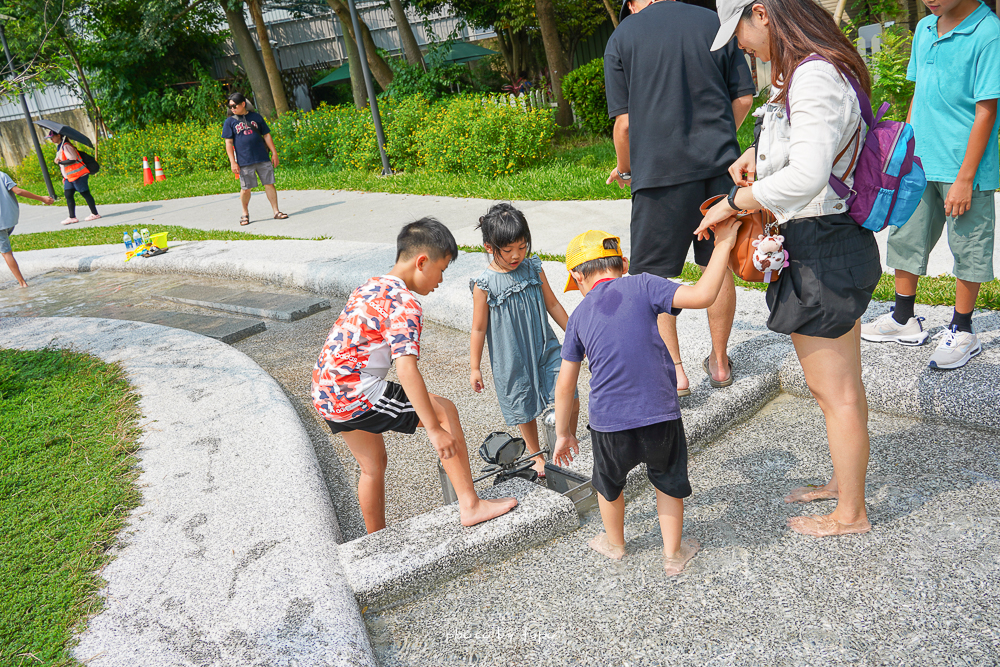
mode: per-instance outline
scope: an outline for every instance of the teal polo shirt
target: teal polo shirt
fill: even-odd
[[[906,78],[916,83],[911,116],[916,142],[916,155],[920,157],[928,181],[955,182],[963,160],[974,120],[976,102],[1000,98],[1000,19],[981,1],[979,7],[949,33],[938,38],[937,17],[930,15],[921,20],[916,27]],[[975,176],[974,189],[993,190],[1000,188],[1000,155],[997,138],[1000,114]]]

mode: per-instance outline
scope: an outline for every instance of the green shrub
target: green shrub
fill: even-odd
[[[575,114],[585,131],[595,134],[608,134],[613,126],[613,120],[608,117],[604,73],[604,58],[598,58],[566,74],[562,81],[563,94],[572,106]]]
[[[502,97],[459,97],[434,105],[423,129],[419,134],[418,158],[421,166],[432,172],[455,173],[469,172],[492,177],[510,174],[535,164],[549,156],[555,127],[551,109],[525,109],[509,106]]]
[[[411,171],[425,169],[433,172],[472,173],[495,176],[531,166],[548,156],[555,126],[550,109],[538,110],[510,106],[501,98],[461,96],[432,102],[420,94],[400,99],[385,97],[380,104],[387,151],[396,170]],[[370,110],[357,110],[351,105],[333,107],[323,105],[310,112],[288,112],[270,125],[282,164],[365,171],[377,170],[382,166]],[[151,125],[143,130],[119,134],[101,145],[101,163],[108,173],[140,173],[143,155],[151,160],[158,154],[167,174],[229,169],[220,124],[204,126],[194,123]]]
[[[12,169],[11,177],[18,183],[39,183],[43,182],[41,169],[36,152],[32,149],[19,164]],[[60,168],[55,163],[56,145],[49,141],[40,141],[42,151],[51,180],[57,192],[62,189],[62,180]],[[83,147],[84,151],[90,151],[88,147]]]
[[[881,49],[871,56],[868,63],[873,82],[871,100],[875,114],[884,102],[888,102],[892,105],[884,118],[892,120],[902,121],[906,119],[911,99],[914,91],[915,83],[905,79],[912,43],[912,33],[903,25],[895,25],[884,28],[881,37]]]

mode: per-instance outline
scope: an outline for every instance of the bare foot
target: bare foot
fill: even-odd
[[[696,540],[691,538],[682,540],[679,551],[675,554],[668,556],[665,553],[663,560],[665,572],[667,576],[673,576],[681,573],[687,564],[701,548],[700,543]]]
[[[623,557],[625,553],[625,544],[619,545],[612,544],[609,540],[605,532],[601,532],[592,539],[588,544],[589,547],[601,554],[611,559],[620,561]]]
[[[468,511],[460,510],[460,519],[463,526],[472,526],[492,519],[507,513],[518,504],[516,498],[508,497],[509,498],[491,499],[479,499],[478,503]]]
[[[19,283],[19,287],[24,288],[28,287],[28,285],[26,282],[22,281],[20,282]]]
[[[827,499],[835,499],[839,498],[839,491],[836,489],[829,489],[827,485],[818,485],[810,484],[805,486],[794,489],[791,493],[784,498],[784,502],[789,503],[802,502],[800,503],[810,502]]]
[[[833,518],[832,515],[806,515],[804,516],[792,517],[787,520],[787,524],[792,530],[801,534],[822,537],[869,532],[872,528],[866,517],[852,523],[842,523]]]

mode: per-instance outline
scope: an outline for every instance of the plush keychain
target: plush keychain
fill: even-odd
[[[755,268],[764,273],[764,283],[771,283],[771,271],[779,273],[785,267],[789,266],[787,251],[783,249],[784,236],[780,235],[769,234],[768,236],[759,235],[757,240],[751,241],[755,249],[753,256],[753,261]]]

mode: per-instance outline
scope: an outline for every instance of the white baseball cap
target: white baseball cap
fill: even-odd
[[[715,51],[725,47],[733,37],[738,23],[745,8],[760,0],[717,0],[717,11],[721,25],[710,50]]]

